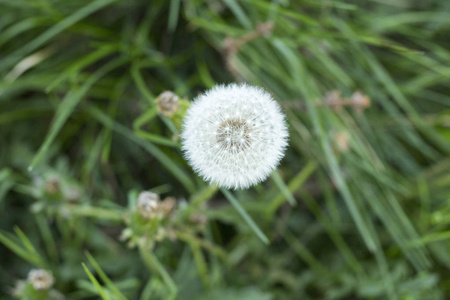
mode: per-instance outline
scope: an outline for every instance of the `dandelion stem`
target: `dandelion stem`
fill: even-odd
[[[102,219],[114,221],[122,221],[123,219],[123,215],[124,214],[119,211],[112,210],[98,207],[94,207],[85,205],[81,205],[67,204],[67,208],[69,209],[72,214],[79,216],[90,217],[94,217],[98,219]]]
[[[178,292],[177,286],[168,272],[164,267],[159,260],[153,253],[153,252],[141,246],[139,249],[142,258],[151,271],[158,273],[161,277],[163,281],[169,289],[171,297],[168,299],[175,299]]]
[[[237,199],[233,196],[231,192],[223,188],[221,188],[222,193],[223,193],[228,200],[238,212],[251,228],[254,232],[261,240],[262,242],[266,244],[266,245],[270,243],[269,239],[267,237],[256,224],[253,220],[239,203]]]

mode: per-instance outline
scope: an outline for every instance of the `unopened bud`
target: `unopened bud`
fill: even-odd
[[[190,222],[192,222],[192,223],[200,226],[204,226],[207,222],[207,217],[203,214],[196,212],[195,212],[191,214],[189,218]]]
[[[65,196],[68,201],[72,202],[76,202],[76,201],[80,200],[81,196],[81,192],[78,188],[74,187],[70,187],[64,191],[65,195]]]
[[[171,197],[166,197],[160,204],[159,210],[164,216],[168,216],[173,210],[177,202],[175,198]]]
[[[350,147],[349,142],[349,134],[348,136],[347,132],[338,132],[334,137],[337,148],[341,153],[348,151]]]
[[[60,192],[60,183],[58,178],[54,177],[51,177],[46,180],[45,187],[46,192],[52,195],[54,195]]]
[[[165,91],[158,96],[156,100],[158,107],[158,112],[167,117],[170,117],[178,110],[179,106],[179,98],[177,95],[170,91]]]
[[[333,90],[326,95],[324,101],[326,104],[326,105],[335,110],[341,109],[340,108],[342,103],[340,102],[342,101],[341,94],[339,90]]]
[[[365,109],[366,109],[371,106],[371,101],[369,97],[358,91],[357,91],[352,95],[351,99],[353,103],[353,106],[356,111],[361,112]]]

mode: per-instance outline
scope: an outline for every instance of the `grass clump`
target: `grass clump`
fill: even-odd
[[[444,1],[277,1],[174,1],[112,0],[80,1],[0,0],[0,291],[2,298],[42,299],[447,299],[450,293],[447,275],[450,266],[449,235],[450,163],[449,98],[450,50],[450,6]],[[180,147],[181,120],[192,98],[216,84],[242,81],[266,88],[282,106],[289,125],[290,139],[286,157],[267,181],[247,190],[229,191],[205,184],[184,161]],[[149,218],[139,212],[139,196],[144,190],[160,196]],[[52,284],[41,290],[30,274],[33,269],[52,276]],[[172,112],[161,111],[162,92],[177,100]]]

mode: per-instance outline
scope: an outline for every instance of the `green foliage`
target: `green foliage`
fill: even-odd
[[[445,1],[316,1],[210,0],[206,1],[82,0],[0,0],[0,294],[2,299],[182,299],[449,299],[450,225],[450,88],[450,4]],[[192,98],[214,85],[236,81],[261,86],[270,91],[283,107],[290,130],[290,146],[278,170],[265,182],[250,189],[230,192],[208,185],[198,178],[184,161],[180,147],[181,120]],[[142,190],[159,194],[157,213],[151,219],[141,213],[138,198]],[[179,107],[171,116],[162,114],[156,99],[165,90],[179,95]],[[39,290],[27,275],[32,268],[50,271],[55,282],[51,288]]]

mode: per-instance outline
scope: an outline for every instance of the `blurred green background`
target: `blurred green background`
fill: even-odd
[[[259,300],[296,299],[450,299],[450,1],[435,0],[320,1],[310,0],[221,0],[158,0],[0,0],[0,294],[2,299],[235,299]],[[291,143],[278,170],[265,182],[250,189],[225,193],[197,177],[181,156],[179,136],[181,120],[190,99],[219,83],[245,82],[266,88],[279,101],[287,117]],[[158,194],[168,211],[154,219],[143,218],[136,201],[143,190]],[[179,109],[169,114],[161,113],[157,95],[169,90],[179,97]],[[54,284],[40,290],[29,273],[33,268],[50,271]],[[236,200],[259,228],[251,227],[227,200]],[[267,245],[255,234],[259,229],[271,241]]]

